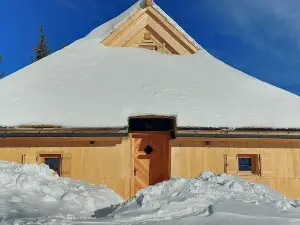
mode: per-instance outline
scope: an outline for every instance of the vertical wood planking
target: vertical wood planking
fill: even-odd
[[[266,140],[225,140],[211,139],[209,147],[203,144],[205,140],[194,138],[179,138],[176,140],[172,141],[172,176],[181,177],[196,177],[202,172],[209,170],[213,172],[221,173],[225,172],[224,169],[224,155],[226,155],[229,166],[227,168],[230,174],[236,175],[238,167],[236,156],[238,154],[256,154],[260,155],[262,176],[243,176],[243,178],[253,181],[261,182],[269,185],[287,196],[300,198],[300,194],[299,190],[300,184],[300,142],[296,141]],[[187,166],[192,164],[192,167]],[[194,153],[190,155],[192,151]]]
[[[134,160],[134,167],[136,170],[136,174],[134,177],[134,192],[136,192],[151,185],[170,179],[170,170],[169,166],[170,160],[169,134],[168,132],[142,132],[132,134],[132,144]],[[148,155],[144,150],[147,146],[151,147],[153,151]]]
[[[5,142],[0,139],[0,160],[7,160],[22,163],[22,155],[24,155],[24,163],[36,163],[36,156],[42,153],[63,154],[62,169],[63,175],[69,177],[70,175],[73,179],[86,181],[98,185],[103,184],[115,189],[114,190],[125,198],[128,199],[130,195],[130,182],[131,176],[130,171],[130,159],[131,155],[129,147],[129,140],[122,140],[122,138],[99,138],[99,140],[95,142],[95,145],[91,146],[88,139],[80,141],[80,139],[73,138],[31,139],[17,139],[6,139]]]
[[[72,165],[72,154],[69,152],[65,152],[67,153],[63,153],[62,158],[62,176],[65,177],[71,177]]]

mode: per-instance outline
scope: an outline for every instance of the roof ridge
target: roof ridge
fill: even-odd
[[[89,38],[98,39],[99,42],[101,42],[111,34],[127,20],[132,16],[139,10],[144,7],[146,7],[146,0],[139,0],[134,4],[122,13],[103,24],[98,27],[89,33],[86,37]],[[153,3],[152,7],[159,12],[162,16],[166,18],[167,21],[179,31],[182,33],[185,38],[186,38],[199,49],[204,49],[199,45],[196,40],[191,37],[180,25],[165,12],[153,1]]]

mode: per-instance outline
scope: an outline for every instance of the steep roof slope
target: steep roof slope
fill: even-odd
[[[99,35],[90,35],[55,53],[1,80],[0,85],[1,106],[0,115],[0,126],[10,126],[47,124],[71,127],[122,127],[127,125],[128,116],[149,114],[170,115],[177,115],[178,126],[189,127],[230,127],[234,128],[251,127],[280,128],[300,128],[300,101],[299,97],[249,76],[225,64],[212,56],[204,50],[189,56],[163,55],[159,53],[142,49],[124,48],[108,48],[99,43]],[[105,24],[97,30],[111,30]]]

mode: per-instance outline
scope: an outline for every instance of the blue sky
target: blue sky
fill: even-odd
[[[253,76],[294,93],[300,95],[300,1],[292,0],[173,0],[156,0],[157,4],[182,26],[195,40],[213,55],[228,64]],[[30,63],[30,58],[34,55],[32,50],[36,45],[39,36],[38,27],[43,24],[52,52],[57,50],[64,43],[68,44],[84,36],[96,27],[119,14],[136,2],[135,0],[16,0],[0,0],[0,54],[5,58],[0,66],[0,70],[9,74],[22,68]]]

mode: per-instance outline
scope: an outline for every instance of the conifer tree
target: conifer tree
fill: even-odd
[[[33,50],[35,53],[35,57],[33,58],[32,59],[33,62],[35,62],[49,55],[50,53],[50,51],[46,37],[44,33],[44,31],[43,26],[40,26],[40,31],[39,29],[40,34],[40,38],[36,48],[33,49]]]
[[[0,77],[1,77],[5,74],[3,72],[0,72]],[[1,63],[3,58],[4,57],[0,56],[0,65]]]

